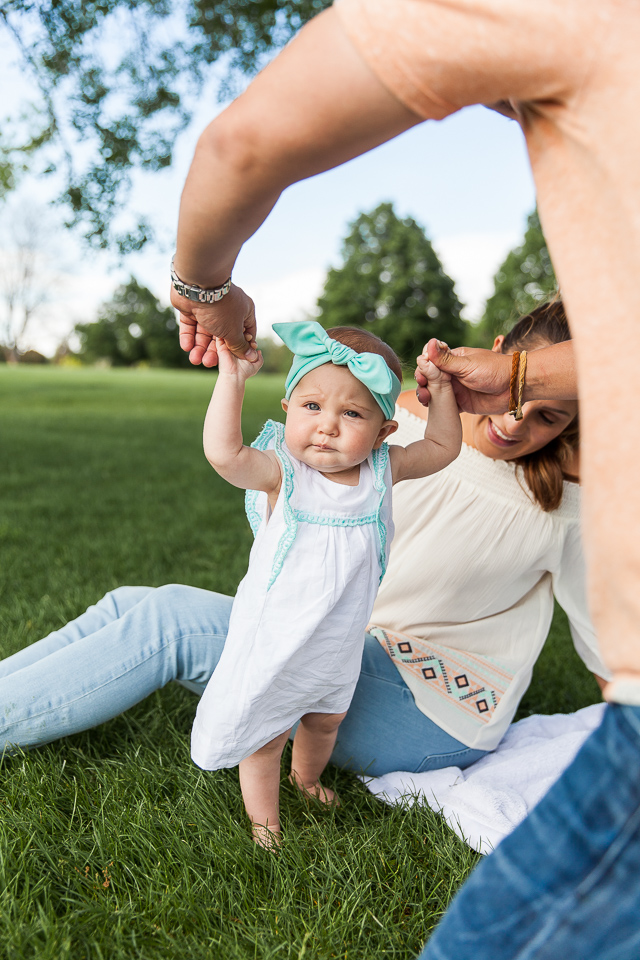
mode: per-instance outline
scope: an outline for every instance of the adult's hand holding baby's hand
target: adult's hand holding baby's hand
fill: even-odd
[[[460,410],[474,414],[499,413],[508,411],[511,364],[510,356],[488,350],[462,347],[452,350],[444,343],[434,338],[428,342],[417,362],[415,377],[418,384],[417,397],[423,405],[428,406],[431,398],[428,386],[429,363],[434,365],[451,376],[453,389]]]
[[[223,340],[233,355],[246,356],[249,361],[255,360],[257,352],[254,346],[256,334],[255,310],[253,302],[241,288],[232,283],[228,294],[216,303],[197,303],[179,295],[175,289],[171,288],[171,303],[180,312],[180,347],[189,353],[190,362],[195,365],[201,364],[206,367],[212,367],[218,364],[217,340]]]

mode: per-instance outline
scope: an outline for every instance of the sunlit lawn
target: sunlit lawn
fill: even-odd
[[[345,805],[333,814],[308,808],[283,782],[282,804],[286,843],[278,857],[257,850],[248,837],[235,770],[204,774],[189,761],[189,732],[196,699],[177,685],[169,685],[124,716],[86,733],[3,762],[0,784],[0,958],[250,958],[413,957],[477,858],[429,810],[388,808],[373,799],[354,777],[330,768],[327,780],[338,786]],[[214,379],[206,372],[110,371],[0,367],[0,636],[4,656],[42,637],[117,585],[182,582],[231,594],[244,572],[251,540],[241,493],[220,480],[207,465],[201,451],[201,425]],[[573,653],[564,616],[559,615],[520,713],[570,711],[598,699],[597,688]],[[245,410],[245,438],[254,438],[266,416],[280,417],[281,378],[263,375],[249,382]]]

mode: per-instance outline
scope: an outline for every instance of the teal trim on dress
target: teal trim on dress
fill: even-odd
[[[273,449],[282,467],[282,488],[285,529],[276,549],[273,566],[267,589],[271,587],[281,571],[287,554],[296,537],[299,522],[323,525],[350,527],[376,523],[380,544],[381,581],[386,571],[387,537],[386,527],[380,515],[387,488],[384,478],[389,458],[389,449],[386,443],[371,453],[373,487],[380,495],[376,512],[358,517],[343,517],[326,514],[317,515],[296,510],[291,502],[294,490],[294,468],[284,446],[284,424],[268,419],[259,435],[251,446],[259,450]],[[245,496],[245,511],[255,538],[263,520],[257,505],[259,491],[247,490]]]
[[[278,544],[274,557],[274,563],[267,589],[271,587],[280,573],[287,554],[296,537],[298,522],[291,501],[294,489],[294,470],[288,455],[283,448],[284,440],[284,425],[274,421],[275,433],[275,444],[274,449],[282,468],[283,473],[281,493],[283,493],[283,512],[285,524],[285,530]]]
[[[245,494],[245,511],[254,536],[256,536],[262,522],[262,518],[257,507],[257,502],[260,491],[252,490],[247,490]],[[250,446],[264,452],[271,445],[276,433],[274,421],[268,420],[263,427],[261,432]]]
[[[291,502],[294,486],[294,473],[292,463],[283,447],[284,439],[284,425],[276,421],[268,420],[256,440],[250,445],[254,448],[264,451],[271,448],[276,453],[282,469],[282,480],[283,510],[285,525],[285,530],[278,544],[274,558],[274,563],[267,589],[273,585],[282,568],[287,553],[295,539],[297,531],[297,519]],[[245,496],[245,509],[254,537],[257,535],[263,519],[257,507],[259,491],[247,490]]]
[[[301,522],[307,522],[312,524],[334,526],[343,526],[348,527],[377,523],[377,513],[361,516],[363,517],[339,517],[327,515],[319,515],[311,514],[301,511],[294,510],[294,514],[297,520]]]
[[[373,450],[371,455],[372,461],[374,487],[380,495],[376,517],[376,521],[380,543],[380,558],[381,570],[380,583],[386,573],[387,559],[387,533],[386,526],[381,517],[382,506],[387,492],[387,486],[384,479],[389,459],[389,445],[384,441],[377,450]]]

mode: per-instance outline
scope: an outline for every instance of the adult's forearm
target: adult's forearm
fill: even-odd
[[[576,399],[578,395],[575,359],[572,340],[528,352],[524,394],[524,400],[548,399]]]
[[[282,53],[253,81],[249,88],[206,129],[200,139],[182,196],[175,267],[179,277],[188,282],[210,287],[220,285],[229,275],[241,246],[262,223],[286,186],[335,166],[369,150],[421,120],[392,96],[366,65],[345,34],[334,11],[330,9],[312,20]]]
[[[180,210],[175,265],[176,272],[182,280],[208,288],[221,285],[229,277],[241,246],[257,229],[271,210],[284,186],[270,182],[269,173],[244,140],[242,134],[235,135],[233,119],[221,115],[200,138],[183,192]]]

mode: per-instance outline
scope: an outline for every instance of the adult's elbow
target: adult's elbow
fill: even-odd
[[[260,137],[257,128],[245,118],[244,123],[231,106],[208,125],[198,139],[193,162],[206,166],[213,171],[225,171],[226,175],[242,181],[245,185],[263,178],[265,170],[264,154],[260,149]]]

